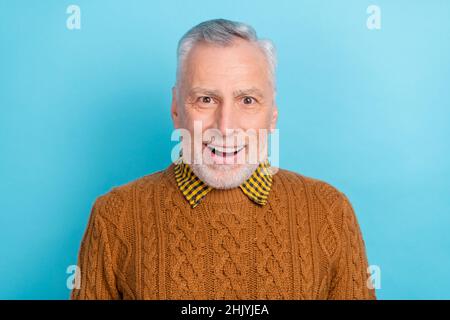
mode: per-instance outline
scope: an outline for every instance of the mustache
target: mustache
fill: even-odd
[[[225,135],[224,135],[220,133],[210,134],[203,135],[201,139],[203,143],[208,144],[215,143],[213,144],[220,145],[226,145],[243,144],[247,144],[247,143],[253,134],[249,134],[245,132],[241,131],[236,131],[231,134]]]
[[[222,146],[225,145],[246,144],[246,142],[248,138],[245,136],[233,136],[221,137],[217,138],[216,136],[213,136],[208,139],[207,139],[202,140],[202,143],[208,145],[212,144]]]

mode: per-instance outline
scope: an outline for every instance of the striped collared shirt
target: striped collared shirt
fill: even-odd
[[[180,157],[177,161],[174,167],[175,176],[178,187],[186,199],[190,204],[192,208],[195,208],[200,202],[213,188],[209,186],[196,176],[188,164],[184,163]],[[270,171],[270,164],[268,160],[261,162],[257,168],[247,180],[239,186],[244,193],[249,198],[256,203],[260,205],[265,205],[272,185],[272,175]]]

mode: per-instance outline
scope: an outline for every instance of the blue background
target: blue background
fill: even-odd
[[[281,167],[327,181],[346,193],[354,205],[363,233],[370,263],[381,267],[381,289],[376,291],[379,299],[450,299],[450,153],[448,139],[450,135],[450,40],[450,1],[324,1],[145,1],[1,1],[0,11],[0,299],[67,299],[70,293],[66,286],[66,267],[76,263],[79,246],[94,199],[116,186],[165,167],[170,163],[170,151],[176,143],[169,140],[172,130],[170,115],[171,88],[175,78],[175,52],[178,39],[192,26],[204,20],[221,17],[246,22],[254,26],[260,36],[271,38],[277,46],[279,55],[278,92]],[[66,9],[71,3],[81,7],[81,30],[68,30]],[[371,3],[381,7],[381,30],[368,30],[366,9]]]

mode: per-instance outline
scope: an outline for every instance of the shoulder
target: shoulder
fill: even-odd
[[[121,185],[114,186],[107,192],[98,196],[95,200],[93,207],[93,212],[102,218],[119,227],[125,222],[123,220],[130,216],[130,213],[133,209],[133,204],[136,198],[151,194],[154,190],[156,186],[160,184],[166,177],[166,168],[135,179]]]
[[[309,202],[311,201],[316,202],[330,210],[345,203],[343,202],[348,202],[348,199],[344,193],[335,186],[323,180],[316,178],[304,175],[300,173],[286,169],[278,168],[278,169],[274,176],[274,181],[281,183],[284,187],[292,190],[294,194]]]
[[[140,191],[143,190],[147,190],[155,188],[155,186],[159,185],[165,178],[166,174],[165,174],[167,169],[163,169],[140,177],[130,181],[121,185],[115,186],[107,193],[102,196],[108,196],[121,195],[126,197],[130,197],[136,190]]]

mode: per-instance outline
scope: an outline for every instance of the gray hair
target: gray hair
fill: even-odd
[[[188,54],[195,44],[201,42],[205,42],[217,45],[224,46],[231,45],[236,38],[240,38],[257,44],[262,51],[266,58],[269,66],[269,71],[274,90],[276,90],[275,79],[276,63],[276,50],[274,44],[269,39],[259,39],[254,28],[247,24],[240,22],[232,21],[224,19],[213,19],[201,23],[195,26],[185,33],[178,43],[177,52],[177,66],[176,83],[179,84],[183,64]]]

